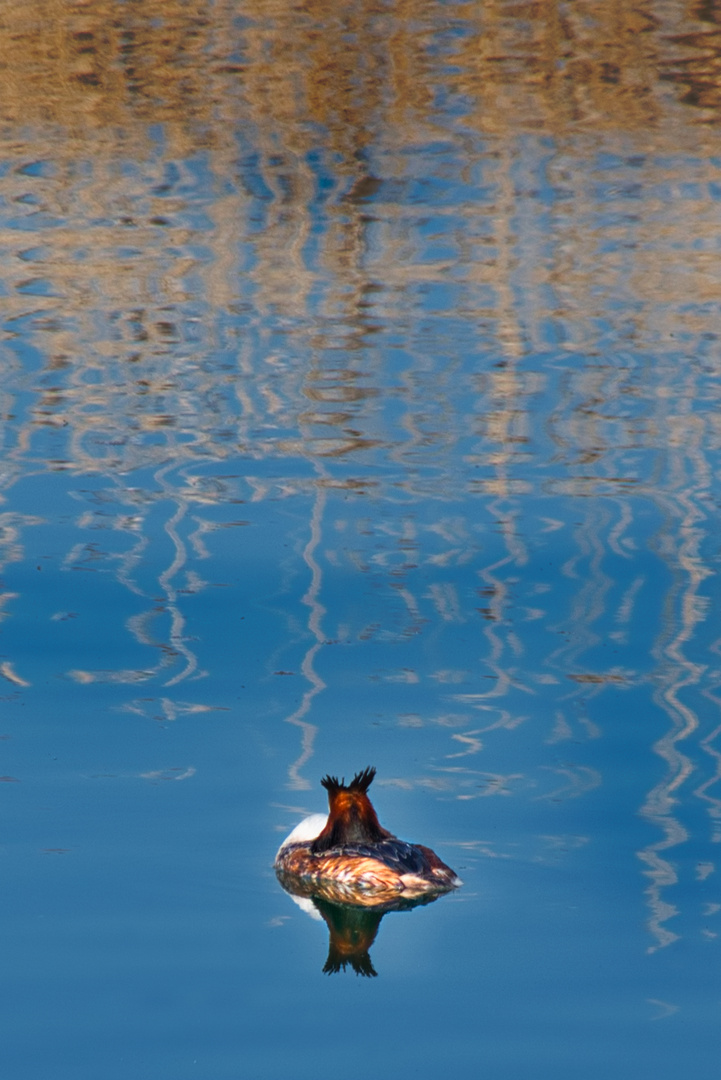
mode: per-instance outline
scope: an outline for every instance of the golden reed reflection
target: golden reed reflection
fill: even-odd
[[[682,179],[674,156],[686,149],[698,157],[695,186],[717,184],[718,112],[712,107],[720,46],[712,13],[695,4],[610,6],[602,2],[574,5],[571,12],[555,3],[436,6],[423,0],[394,7],[342,2],[329,17],[326,4],[247,3],[164,4],[161,15],[128,3],[8,2],[0,15],[0,96],[11,135],[2,156],[18,164],[0,182],[0,191],[15,211],[7,270],[8,304],[18,318],[33,312],[58,372],[82,351],[84,364],[104,365],[121,351],[130,366],[164,352],[190,330],[172,318],[197,276],[202,280],[205,312],[237,307],[237,275],[253,281],[255,311],[304,320],[320,275],[327,281],[316,344],[356,349],[374,333],[369,297],[444,279],[450,261],[430,258],[409,243],[409,212],[392,198],[392,185],[414,175],[408,152],[441,136],[462,140],[470,171],[482,163],[490,204],[462,209],[450,238],[462,259],[471,317],[488,326],[508,357],[542,342],[541,328],[551,319],[564,327],[569,347],[594,347],[606,301],[631,291],[642,303],[630,333],[663,340],[680,328],[699,334],[709,321],[700,305],[716,296],[716,205],[691,194],[670,200],[664,194]],[[554,213],[558,241],[549,255],[530,199],[528,220],[519,216],[518,139],[528,134],[555,140],[547,180],[566,196]],[[615,193],[618,220],[607,224],[600,252],[596,221],[602,177],[589,170],[587,133],[603,137],[602,152],[656,164],[638,179],[656,189],[659,209],[639,215],[638,193],[630,182]],[[317,267],[309,257],[318,179],[309,159],[321,150],[332,159],[332,185]],[[208,201],[208,221],[194,229],[183,212],[198,181],[186,162],[205,154],[218,189]],[[368,254],[368,200],[385,219],[381,260]],[[147,370],[137,376],[137,395],[151,398],[163,382]],[[44,404],[49,415],[73,401],[49,385]],[[251,156],[262,191],[248,191],[241,163]],[[173,412],[149,412],[137,409],[147,426],[173,423]],[[467,141],[473,133],[495,139],[488,159]],[[19,251],[17,231],[35,225],[44,232]],[[439,112],[439,94],[459,102],[457,111]],[[253,237],[247,266],[235,247]],[[113,326],[102,331],[91,311],[102,311]],[[337,445],[363,448],[363,434]],[[324,421],[341,425],[342,408]],[[383,177],[373,159],[384,154]],[[64,319],[54,313],[62,298]]]
[[[181,0],[166,0],[160,12],[116,0],[38,0],[30,6],[18,0],[3,3],[1,45],[4,120],[14,124],[61,125],[85,138],[94,130],[106,144],[120,126],[166,123],[176,151],[185,156],[202,138],[209,147],[224,137],[218,120],[245,117],[274,137],[284,133],[284,150],[299,154],[312,142],[312,125],[323,124],[331,134],[333,149],[347,165],[378,136],[379,122],[407,140],[425,140],[434,124],[435,84],[442,78],[450,92],[467,96],[471,126],[486,132],[532,131],[563,132],[580,123],[593,129],[662,130],[674,113],[699,122],[698,137],[719,119],[721,63],[717,13],[699,0],[621,5],[588,0],[567,7],[554,0],[531,3],[436,4],[423,0],[405,0],[391,9],[379,2],[340,0],[331,13],[321,0],[291,7],[279,0],[214,0],[188,5]]]

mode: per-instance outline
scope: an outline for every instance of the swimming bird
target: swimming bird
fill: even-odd
[[[355,775],[349,785],[328,774],[320,781],[328,794],[329,814],[313,814],[302,821],[283,842],[276,856],[275,868],[282,884],[292,887],[294,882],[328,900],[365,906],[371,906],[450,891],[462,884],[457,875],[428,847],[403,841],[381,826],[367,792],[376,774],[375,768],[367,768]]]

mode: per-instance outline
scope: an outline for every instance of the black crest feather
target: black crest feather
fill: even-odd
[[[328,792],[344,790],[366,792],[371,784],[376,774],[376,769],[373,767],[369,767],[356,774],[350,784],[346,788],[344,776],[340,781],[336,777],[328,775],[321,779],[321,784]]]

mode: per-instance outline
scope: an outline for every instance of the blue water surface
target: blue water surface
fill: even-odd
[[[0,172],[3,306],[0,505],[2,752],[3,1075],[12,1080],[274,1078],[465,1075],[567,1079],[715,1077],[721,1020],[717,846],[721,839],[718,578],[720,525],[719,162],[712,145],[637,129],[478,131],[470,87],[455,88],[454,50],[475,40],[462,19],[436,4],[427,123],[369,119],[349,152],[347,125],[255,121],[252,16],[231,22],[240,42],[225,66],[248,71],[243,109],[180,132],[180,106],[154,114],[150,94],[125,126],[72,129],[35,120],[3,145]],[[371,792],[382,823],[403,838],[429,845],[462,876],[463,888],[427,906],[385,914],[369,952],[376,977],[325,971],[329,931],[280,888],[271,865],[279,843],[304,814],[325,809],[322,775],[350,776],[371,764],[378,772]]]

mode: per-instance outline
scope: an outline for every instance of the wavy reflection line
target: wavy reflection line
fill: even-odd
[[[710,790],[721,780],[721,753],[715,744],[721,733],[721,723],[699,742],[704,753],[713,760],[714,774],[698,786],[694,791],[694,795],[705,802],[712,825],[710,838],[712,843],[721,843],[721,797],[711,794]],[[721,685],[718,680],[718,672],[715,672],[716,680],[710,687],[703,689],[704,696],[713,703],[716,708],[717,712],[721,712],[721,699],[717,691]],[[717,638],[710,647],[710,651],[717,656],[721,655],[721,638]]]
[[[311,579],[309,587],[301,601],[309,608],[308,628],[314,639],[304,657],[301,667],[302,673],[310,685],[303,695],[299,706],[292,714],[285,718],[285,722],[298,727],[301,733],[301,754],[288,769],[289,787],[305,791],[311,788],[311,783],[300,776],[300,771],[312,755],[315,738],[318,730],[317,726],[303,719],[308,714],[313,700],[327,686],[314,667],[315,657],[325,643],[321,620],[326,611],[319,599],[323,578],[322,570],[316,558],[315,553],[322,536],[322,526],[327,497],[326,488],[318,482],[310,524],[310,535],[302,556],[310,571]]]
[[[667,607],[669,612],[652,651],[659,664],[661,685],[653,697],[669,718],[671,728],[653,745],[653,750],[667,764],[667,774],[649,793],[639,813],[663,832],[661,840],[642,849],[637,855],[647,868],[645,872],[651,880],[646,892],[651,913],[649,928],[657,943],[647,950],[652,953],[680,937],[664,924],[677,913],[677,908],[664,899],[664,890],[678,881],[676,871],[664,853],[688,840],[688,832],[673,814],[678,792],[694,770],[694,763],[677,745],[689,738],[699,727],[698,715],[680,697],[683,690],[700,682],[707,666],[692,661],[684,652],[699,623],[705,621],[706,607],[698,593],[701,583],[712,572],[704,565],[700,552],[705,533],[698,525],[707,517],[695,500],[708,489],[710,477],[708,465],[700,450],[704,426],[681,414],[674,422],[669,417],[672,482],[669,488],[678,492],[676,498],[665,500],[669,526],[662,538],[664,551],[674,578]],[[671,525],[674,518],[678,519],[677,548],[674,559]],[[692,461],[690,484],[685,459]]]
[[[566,779],[566,783],[550,792],[537,797],[539,800],[558,801],[568,798],[576,798],[593,790],[602,785],[602,777],[599,771],[588,766],[579,765],[569,766],[562,767],[545,767],[551,772]]]
[[[714,744],[721,733],[721,723],[711,733],[701,740],[701,749],[714,761],[714,774],[694,790],[694,794],[708,804],[708,813],[712,822],[711,843],[721,843],[721,797],[710,794],[710,789],[716,785],[721,779],[721,754]],[[721,703],[717,695],[707,690],[705,695],[709,698],[719,707]]]
[[[646,575],[638,575],[626,589],[616,612],[616,624],[622,627],[626,627],[631,623],[639,593],[646,583]],[[628,636],[627,630],[622,629],[612,632],[609,636],[614,640],[625,643]]]
[[[160,651],[160,661],[152,666],[130,669],[90,671],[83,669],[70,669],[67,676],[79,683],[109,682],[118,684],[144,682],[154,677],[174,663],[177,653],[187,652],[181,641],[179,649],[177,639],[182,629],[178,624],[178,613],[176,607],[171,642],[167,643],[155,639],[148,628],[163,608],[157,603],[153,608],[127,618],[124,625],[139,644]],[[142,533],[146,519],[140,512],[115,516],[113,528],[130,534],[134,540],[133,546],[124,554],[106,556],[119,564],[116,575],[118,581],[138,596],[147,597],[146,593],[133,578],[133,572],[142,562],[142,557],[150,542]],[[171,617],[175,596],[170,580],[184,560],[184,547],[174,527],[176,555],[172,565],[159,579],[162,587],[165,575],[169,579],[164,587],[170,601]],[[88,544],[82,541],[73,546],[63,561],[63,567],[70,571],[87,557]],[[134,489],[120,488],[118,499],[139,506]],[[92,523],[92,512],[80,515],[78,526],[85,529]],[[181,506],[174,516],[177,522],[183,515],[185,509]],[[156,472],[156,479],[167,488],[160,474]],[[177,677],[166,684],[179,681]]]
[[[175,505],[175,510],[162,527],[173,545],[174,553],[171,563],[158,577],[158,583],[165,596],[164,607],[170,617],[170,627],[167,645],[161,645],[162,655],[160,663],[146,673],[146,677],[156,674],[179,658],[185,661],[184,668],[165,681],[163,686],[173,686],[185,680],[198,671],[198,658],[186,642],[186,620],[178,604],[178,592],[174,582],[179,572],[186,566],[188,559],[187,545],[180,535],[179,525],[187,515],[191,499],[169,483],[167,475],[176,465],[165,465],[154,473],[154,479]],[[124,518],[121,526],[138,536],[135,545],[121,560],[118,578],[136,593],[144,595],[143,591],[133,581],[132,572],[140,562],[149,541],[140,534],[140,517]],[[157,609],[130,617],[125,624],[140,644],[158,646],[150,635],[146,625],[159,613]],[[194,538],[201,530],[200,526],[191,536],[191,542],[200,558],[206,553],[199,551]]]
[[[624,535],[633,523],[633,516],[630,502],[619,499],[612,500],[618,508],[619,512],[619,517],[616,525],[611,528],[608,534],[608,546],[614,553],[623,558],[627,559],[631,559],[631,551],[624,549]],[[628,541],[632,543],[632,538]]]
[[[489,653],[483,658],[483,662],[493,673],[496,680],[495,685],[485,693],[477,693],[472,696],[477,700],[505,696],[511,687],[529,694],[536,694],[535,690],[521,683],[515,676],[513,668],[502,666],[502,658],[509,648],[518,656],[518,650],[515,637],[506,630],[505,637],[495,628],[503,626],[506,620],[502,609],[508,593],[508,587],[496,573],[503,567],[509,565],[518,565],[520,556],[518,550],[477,571],[478,577],[487,584],[483,594],[488,596],[487,606],[489,617],[484,621],[483,634],[489,644]],[[504,535],[508,547],[512,547],[508,528],[504,526]]]
[[[5,661],[0,664],[0,675],[15,685],[26,688],[32,685],[30,682],[18,675],[14,669],[14,665],[9,661]]]
[[[177,527],[187,513],[188,501],[176,495],[175,500],[177,507],[176,511],[164,525],[164,530],[175,547],[175,555],[171,564],[159,577],[159,583],[166,595],[167,609],[171,618],[169,637],[170,646],[175,653],[185,659],[186,665],[184,669],[165,682],[164,686],[173,686],[187,678],[197,670],[198,660],[194,652],[186,645],[184,632],[185,628],[185,619],[177,603],[177,593],[172,580],[187,562],[187,552],[185,544],[179,534]]]
[[[128,590],[140,596],[146,595],[134,579],[134,571],[141,564],[143,555],[149,544],[149,539],[142,534],[143,518],[137,514],[127,514],[117,518],[114,528],[129,534],[135,541],[128,551],[119,557],[119,568],[117,572],[117,578]]]
[[[464,749],[455,753],[445,755],[447,759],[455,759],[471,755],[480,752],[483,748],[483,741],[477,737],[480,733],[481,729],[476,729],[463,733],[456,733],[451,736],[452,739],[464,745]]]
[[[678,1012],[680,1007],[676,1004],[670,1003],[660,999],[648,998],[645,1000],[651,1005],[657,1007],[658,1011],[655,1015],[650,1018],[653,1021],[664,1020]]]
[[[483,734],[500,729],[513,730],[527,720],[528,716],[521,716],[498,706],[484,704],[485,694],[465,693],[451,695],[451,700],[468,705],[477,710],[498,714],[498,719],[491,723],[476,730],[476,734]]]
[[[581,585],[574,594],[568,624],[571,630],[565,643],[550,655],[548,664],[559,670],[567,677],[578,669],[578,659],[581,654],[593,648],[600,641],[600,633],[591,629],[602,617],[606,609],[605,599],[611,585],[611,579],[602,569],[605,547],[602,538],[604,529],[609,525],[610,517],[606,508],[597,502],[590,507],[584,520],[574,532],[578,550],[562,564],[562,574],[572,580],[581,580]],[[576,564],[584,560],[588,566],[580,575]],[[588,687],[584,684],[583,694],[587,697]],[[577,696],[579,692],[574,689],[569,696]]]

